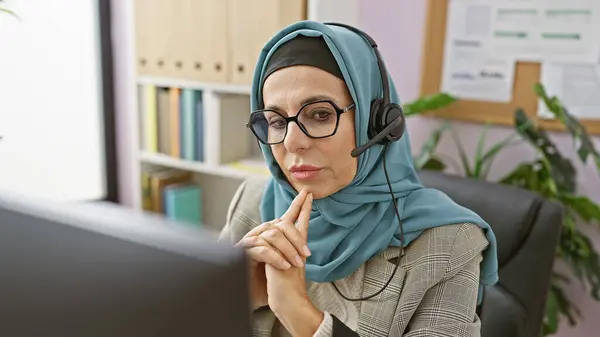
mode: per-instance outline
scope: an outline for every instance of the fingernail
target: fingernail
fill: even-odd
[[[282,265],[283,269],[287,269],[291,267],[291,266],[287,261],[283,261]]]
[[[306,256],[310,256],[311,255],[311,251],[309,249],[307,245],[305,245],[302,249],[304,253]]]
[[[302,259],[298,256],[296,256],[295,259],[296,265],[301,268],[302,266],[303,268],[303,263]]]

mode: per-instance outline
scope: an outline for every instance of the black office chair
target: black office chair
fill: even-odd
[[[485,290],[480,312],[483,337],[538,337],[540,334],[555,255],[563,222],[563,207],[532,192],[505,185],[430,171],[421,171],[420,175],[423,185],[443,191],[456,202],[476,212],[491,225],[498,243],[499,283]]]

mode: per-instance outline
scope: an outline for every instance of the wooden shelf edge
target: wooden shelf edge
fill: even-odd
[[[167,167],[177,169],[199,173],[223,177],[243,180],[249,178],[266,178],[269,176],[266,172],[262,174],[260,167],[253,170],[240,169],[236,163],[216,165],[212,164],[175,158],[164,154],[158,153],[141,152],[139,156],[140,161],[144,163]]]
[[[509,128],[514,128],[514,115],[508,116],[495,116],[491,115],[487,116],[483,114],[479,115],[459,114],[455,114],[451,112],[442,111],[438,112],[432,112],[423,114],[420,116],[427,118],[459,122],[464,123],[482,125],[488,123],[494,126]],[[531,120],[538,125],[540,125],[544,130],[552,132],[559,132],[564,133],[568,131],[564,125],[558,121],[553,119],[547,119],[536,116],[527,115]],[[584,127],[590,136],[595,137],[600,137],[600,120],[579,119],[584,122]]]

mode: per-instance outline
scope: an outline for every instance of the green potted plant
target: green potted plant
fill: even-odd
[[[429,169],[444,170],[452,160],[436,154],[436,147],[443,133],[450,132],[458,150],[463,174],[470,178],[487,179],[489,170],[497,154],[509,146],[525,143],[534,148],[536,156],[530,160],[518,163],[514,169],[496,182],[512,185],[539,193],[547,198],[561,203],[565,208],[565,217],[556,257],[566,263],[570,270],[569,274],[554,272],[548,298],[542,335],[553,335],[558,329],[561,316],[567,319],[570,325],[575,325],[582,313],[564,292],[564,286],[575,278],[589,289],[590,296],[596,300],[600,300],[600,257],[588,236],[577,228],[576,223],[600,224],[600,205],[585,196],[578,194],[576,186],[577,171],[571,161],[562,155],[545,130],[528,118],[523,109],[517,109],[514,116],[515,131],[489,148],[485,149],[486,133],[490,125],[485,125],[479,139],[473,161],[469,161],[459,138],[453,131],[449,122],[444,123],[439,129],[434,130],[416,158],[415,163],[419,169]],[[556,97],[549,97],[542,85],[538,84],[534,88],[535,92],[553,114],[555,118],[563,124],[577,146],[577,157],[585,164],[593,162],[600,175],[600,155],[583,126]]]

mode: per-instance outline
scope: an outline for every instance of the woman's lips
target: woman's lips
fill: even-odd
[[[318,176],[321,169],[321,168],[313,166],[307,165],[300,165],[298,166],[293,166],[289,168],[289,170],[293,178],[297,180],[308,180],[313,179]]]

